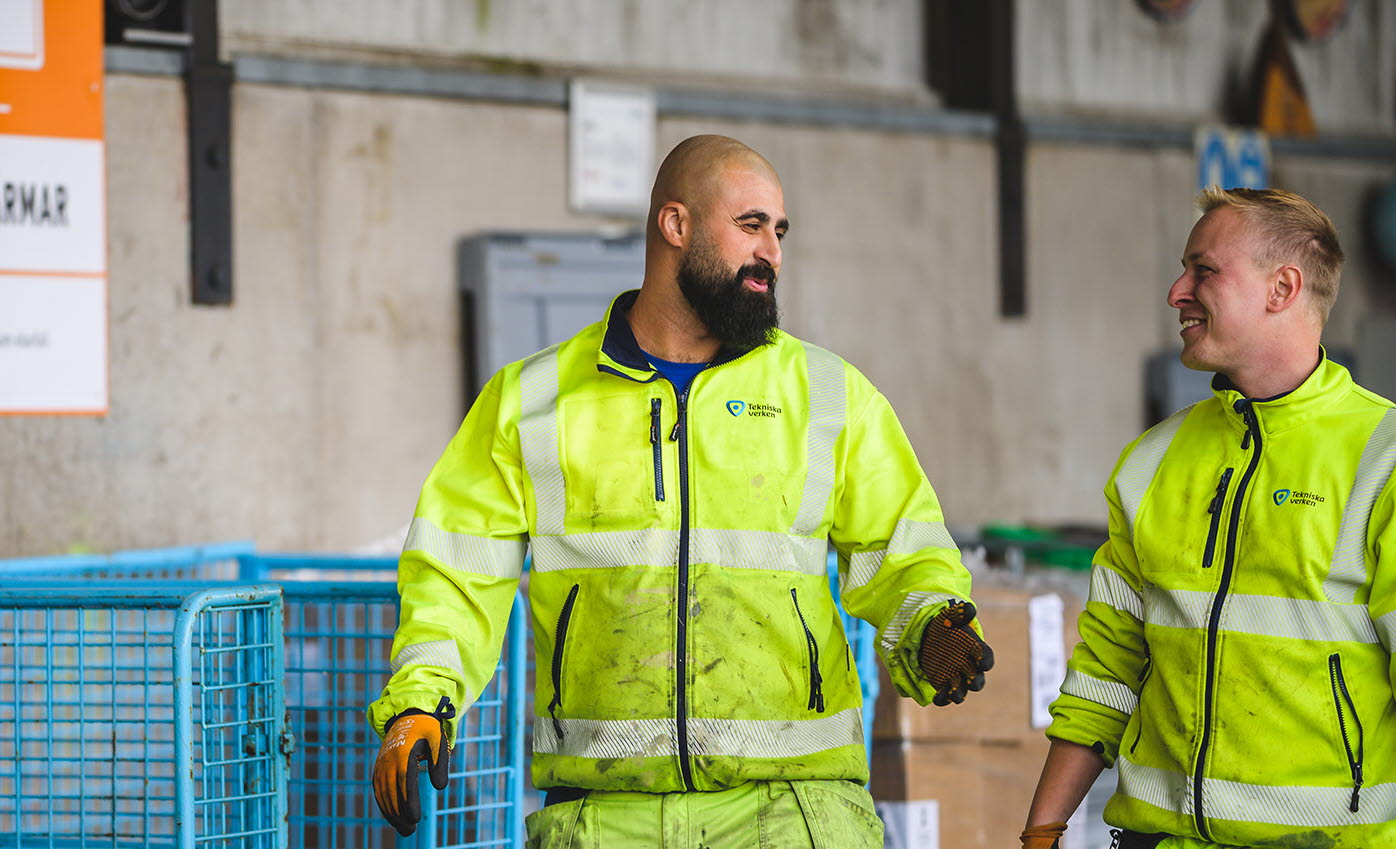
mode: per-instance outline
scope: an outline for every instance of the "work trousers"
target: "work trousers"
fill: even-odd
[[[863,786],[846,780],[805,780],[801,781],[752,781],[724,791],[660,793],[592,791],[579,798],[550,805],[530,815],[526,821],[528,849],[765,849],[882,849],[883,825],[875,813],[870,795]]]
[[[1147,835],[1134,832],[1124,831],[1118,835],[1116,849],[1244,849],[1246,848],[1212,843],[1193,838],[1155,834]]]

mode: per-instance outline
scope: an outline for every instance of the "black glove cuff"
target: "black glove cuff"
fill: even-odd
[[[409,708],[404,710],[388,719],[384,725],[384,737],[388,734],[391,727],[396,721],[406,716],[417,715],[426,715],[434,717],[444,726],[446,720],[456,717],[456,710],[447,696],[442,696],[436,708],[430,712],[416,708]]]

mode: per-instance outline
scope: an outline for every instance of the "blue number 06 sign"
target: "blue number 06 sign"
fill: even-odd
[[[1214,185],[1224,189],[1237,188],[1267,188],[1270,165],[1270,154],[1267,136],[1262,132],[1214,126],[1201,126],[1195,131],[1195,153],[1197,165],[1197,186],[1199,190]]]

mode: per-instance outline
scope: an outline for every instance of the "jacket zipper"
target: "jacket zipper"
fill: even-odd
[[[678,398],[677,420],[670,436],[671,441],[677,441],[679,452],[678,476],[680,491],[680,519],[676,645],[675,659],[676,675],[676,710],[677,738],[682,778],[687,791],[696,791],[691,772],[687,726],[686,654],[689,584],[690,506],[688,468],[688,443],[686,423],[687,402],[693,382],[691,381]]]
[[[1242,450],[1252,449],[1252,455],[1241,478],[1233,501],[1227,537],[1223,570],[1219,586],[1211,606],[1207,632],[1206,671],[1202,728],[1194,777],[1194,816],[1199,835],[1204,840],[1213,842],[1207,825],[1203,803],[1204,772],[1211,736],[1220,619],[1234,570],[1240,518],[1248,485],[1259,463],[1262,443],[1258,420],[1251,401],[1243,398],[1235,402],[1234,409],[1242,415],[1246,428],[1241,444]]]
[[[1359,796],[1363,781],[1363,732],[1361,724],[1342,672],[1340,655],[1336,653],[1329,656],[1329,668],[1331,685],[1340,728],[1353,782],[1353,791],[1349,808],[1350,812],[1356,813],[1359,809]],[[1352,717],[1352,723],[1355,727],[1357,744],[1355,755],[1344,712],[1344,702]]]
[[[1203,569],[1212,567],[1215,550],[1215,544],[1228,485],[1233,473],[1234,468],[1227,468],[1222,474],[1218,483],[1214,497],[1208,507],[1208,512],[1211,516],[1210,524],[1202,561]]]
[[[1136,710],[1141,712],[1135,739],[1130,748],[1130,754],[1133,755],[1142,737],[1143,724],[1142,719],[1142,712],[1144,688],[1153,670],[1153,663],[1152,656],[1148,655],[1139,676],[1140,683]]]
[[[650,441],[652,446],[654,475],[655,501],[665,501],[662,468],[661,413],[661,399],[657,397],[651,399],[650,418]]]
[[[554,693],[548,709],[559,742],[565,736],[562,726],[556,715],[556,709],[561,706],[562,676],[562,661],[566,638],[566,634],[580,584],[574,584],[565,601],[558,618],[556,642],[551,662],[551,676]]]
[[[804,631],[810,663],[810,695],[807,709],[822,713],[825,709],[825,705],[822,690],[822,675],[819,669],[819,654],[817,642],[809,628],[799,605],[796,589],[792,587],[790,591],[796,612]]]

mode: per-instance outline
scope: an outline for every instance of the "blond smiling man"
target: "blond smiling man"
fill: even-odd
[[[1106,488],[1111,536],[1095,557],[1090,598],[1080,620],[1081,635],[1047,731],[1052,743],[1021,840],[1026,849],[1055,848],[1069,818],[1103,767],[1116,767],[1119,782],[1103,816],[1119,830],[1118,849],[1199,849],[1216,846],[1351,849],[1396,846],[1396,703],[1391,652],[1396,641],[1396,410],[1391,402],[1356,385],[1346,369],[1327,359],[1319,339],[1337,290],[1343,256],[1332,221],[1308,201],[1287,191],[1207,191],[1167,301],[1179,312],[1185,366],[1214,372],[1213,397],[1172,415],[1126,448]]]

